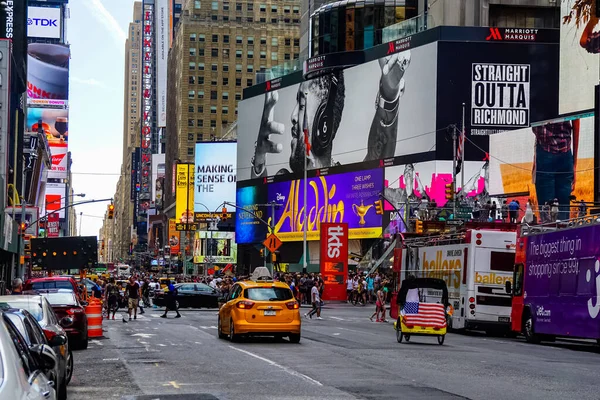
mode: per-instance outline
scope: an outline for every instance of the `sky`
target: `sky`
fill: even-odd
[[[75,201],[112,198],[115,192],[122,160],[123,112],[124,50],[127,30],[132,18],[134,0],[70,0],[69,5],[71,18],[67,20],[67,39],[71,46],[69,109],[69,149],[72,154],[73,187],[76,193],[85,193],[85,199],[75,197]],[[87,236],[98,236],[109,201],[84,205],[76,206],[78,229],[81,222],[81,234]]]

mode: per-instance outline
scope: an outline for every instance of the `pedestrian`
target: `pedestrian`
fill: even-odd
[[[151,307],[150,298],[150,283],[148,278],[145,278],[142,285],[141,290],[142,297],[143,303],[145,307]]]
[[[311,289],[311,295],[312,309],[308,314],[307,312],[304,316],[312,319],[312,316],[316,313],[318,321],[319,320],[321,320],[321,303],[318,289],[316,283],[313,283],[313,285]]]
[[[509,203],[508,207],[510,218],[510,222],[512,223],[516,223],[518,218],[519,206],[518,202],[514,199]]]
[[[15,278],[12,282],[12,290],[11,294],[14,295],[21,295],[23,291],[23,281],[19,278]]]
[[[493,201],[490,209],[490,213],[491,221],[494,222],[498,219],[497,216],[497,205],[496,201]]]
[[[384,294],[382,289],[379,289],[376,293],[376,309],[372,316],[370,318],[371,322],[376,315],[376,322],[380,322],[381,321],[380,314],[384,305],[384,297],[383,299]]]
[[[349,273],[346,283],[347,287],[346,289],[347,293],[347,303],[350,304],[352,300],[353,288],[353,276]]]
[[[131,276],[127,284],[126,288],[126,292],[128,299],[128,310],[129,320],[131,320],[132,310],[134,315],[134,319],[137,319],[137,309],[139,305],[140,292],[140,288],[139,284],[135,280],[133,276]]]
[[[321,305],[321,306],[324,305],[323,299],[323,295],[325,286],[325,283],[322,277],[322,275],[323,274],[319,273],[316,278],[317,288],[319,292],[319,297]]]
[[[169,281],[167,288],[164,290],[167,290],[166,303],[165,310],[164,314],[159,317],[163,318],[167,318],[167,313],[170,311],[175,311],[177,314],[175,318],[180,318],[181,316],[178,310],[177,306],[176,297],[178,292],[173,283]]]
[[[368,274],[370,275],[366,278],[367,284],[367,295],[369,303],[373,304],[373,300],[375,296],[374,287],[374,279],[373,274]]]
[[[556,222],[558,220],[559,210],[559,203],[557,198],[556,198],[551,202],[550,207],[550,217],[552,222]]]
[[[585,217],[587,214],[587,206],[582,198],[578,207],[578,217]]]
[[[532,206],[532,202],[529,198],[526,207],[525,214],[523,219],[527,224],[531,224],[533,222],[534,216]]]
[[[472,210],[473,220],[475,221],[479,221],[481,216],[481,208],[479,203],[477,199],[475,199],[474,202]]]
[[[501,214],[502,222],[511,222],[508,220],[509,216],[509,208],[507,202],[507,200],[503,200],[501,207]]]
[[[108,284],[106,285],[105,292],[105,302],[107,306],[107,314],[109,319],[112,310],[112,320],[115,320],[115,315],[118,308],[118,302],[119,290],[115,283],[114,277],[111,277]]]

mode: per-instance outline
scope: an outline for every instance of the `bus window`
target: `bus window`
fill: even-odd
[[[512,272],[514,267],[515,259],[515,252],[505,252],[491,251],[490,258],[490,270],[497,271]]]
[[[515,269],[513,283],[513,292],[514,296],[521,296],[523,293],[523,285],[524,269],[524,265],[523,263],[519,263],[514,266]]]

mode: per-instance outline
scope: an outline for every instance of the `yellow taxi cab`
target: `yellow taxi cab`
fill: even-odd
[[[239,281],[231,288],[230,295],[225,299],[226,303],[220,308],[217,327],[219,338],[223,339],[229,336],[231,341],[238,341],[241,337],[250,335],[283,337],[287,336],[292,343],[299,343],[301,336],[301,328],[300,305],[296,300],[287,284],[273,281]]]
[[[170,278],[162,277],[158,279],[160,280],[159,281],[160,287],[163,291],[167,287],[170,281],[176,282],[175,281],[175,280]]]

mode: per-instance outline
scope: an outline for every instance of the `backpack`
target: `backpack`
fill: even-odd
[[[114,284],[110,284],[109,291],[108,289],[109,296],[118,296],[119,292],[119,291],[118,287]]]

